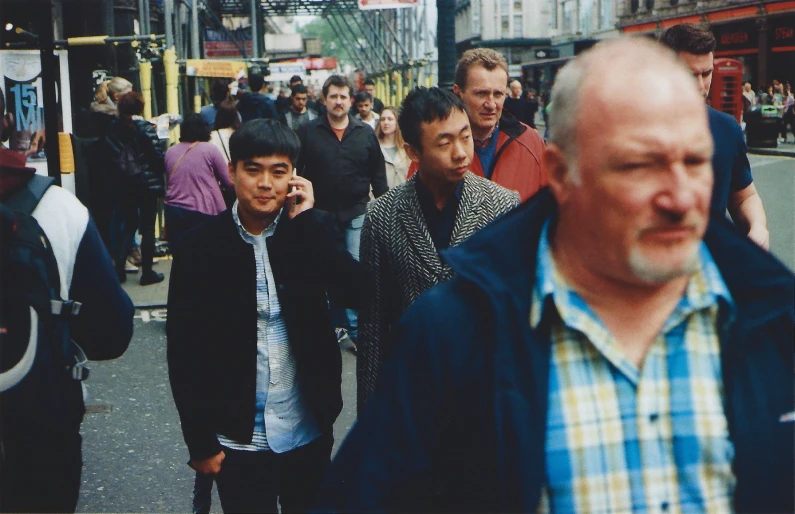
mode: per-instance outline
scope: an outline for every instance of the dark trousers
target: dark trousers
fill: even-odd
[[[174,206],[166,205],[164,207],[166,227],[166,231],[169,244],[169,248],[172,254],[178,251],[179,242],[187,231],[214,216]]]
[[[333,436],[329,434],[320,437],[307,445],[285,453],[240,451],[224,448],[225,458],[216,480],[219,496],[224,512],[236,512],[245,513],[256,512],[277,513],[277,500],[281,507],[281,513],[286,514],[307,512],[315,500],[317,491],[330,461],[331,450],[333,445]]]
[[[0,449],[0,512],[75,512],[78,503],[82,471],[81,436],[77,433],[67,438],[29,438],[4,440]]]
[[[136,230],[141,232],[141,266],[144,271],[152,269],[155,243],[155,227],[158,201],[157,197],[145,194],[131,195],[120,204],[119,213],[121,217],[120,232],[116,255],[116,261],[117,271],[123,272],[126,259]]]

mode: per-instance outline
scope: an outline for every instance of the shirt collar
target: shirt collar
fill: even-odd
[[[416,188],[418,199],[421,205],[426,206],[432,206],[434,210],[439,210],[436,206],[432,193],[428,187],[421,181],[418,173],[416,181]],[[460,201],[462,194],[465,179],[461,179],[457,185],[452,194],[456,201]]]
[[[699,269],[691,276],[684,294],[676,309],[669,318],[662,330],[664,334],[685,316],[694,311],[716,306],[727,314],[726,322],[730,324],[736,314],[736,305],[706,244],[702,242],[699,248]],[[542,229],[537,252],[537,264],[530,319],[531,328],[536,329],[544,317],[551,314],[547,309],[550,305],[554,306],[563,301],[569,302],[576,295],[559,273],[553,259],[549,240],[551,220],[547,220]]]
[[[499,132],[499,122],[487,137],[482,139],[477,139],[473,137],[473,140],[475,148],[481,148],[488,147],[491,142],[495,136],[498,136]]]
[[[281,209],[271,224],[258,236],[252,234],[245,229],[240,220],[238,210],[239,201],[235,200],[232,210],[233,218],[239,233],[243,240],[252,245],[256,245],[258,239],[265,238],[272,236],[280,219],[283,209]]]

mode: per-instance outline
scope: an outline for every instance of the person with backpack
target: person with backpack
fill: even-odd
[[[118,100],[119,116],[111,125],[105,139],[109,160],[109,165],[117,180],[116,194],[117,216],[120,222],[116,229],[115,262],[118,278],[122,283],[127,279],[124,267],[136,230],[140,230],[142,255],[140,284],[143,286],[163,282],[164,275],[153,270],[155,239],[155,228],[158,200],[164,193],[164,154],[154,125],[146,120],[134,117],[143,114],[144,102],[140,93],[131,90]]]
[[[132,337],[133,304],[116,279],[113,265],[94,223],[85,207],[69,192],[52,184],[54,179],[37,175],[34,168],[27,167],[24,155],[0,148],[0,296],[2,300],[0,307],[0,512],[74,512],[77,506],[81,481],[82,457],[80,426],[85,410],[82,382],[87,376],[86,359],[101,360],[118,358],[125,352]]]

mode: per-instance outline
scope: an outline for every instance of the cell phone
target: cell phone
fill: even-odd
[[[301,203],[302,199],[299,197],[293,197],[292,200],[294,206],[296,206]],[[297,174],[297,170],[295,167],[293,170],[293,176],[294,178],[298,176]],[[298,189],[294,186],[291,186],[290,191],[291,193],[296,191]]]

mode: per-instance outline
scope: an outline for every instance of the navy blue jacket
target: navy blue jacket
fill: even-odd
[[[408,309],[395,331],[396,352],[386,365],[380,386],[334,460],[321,496],[323,510],[371,512],[385,511],[440,512],[529,512],[537,509],[545,478],[545,439],[550,351],[549,326],[531,330],[529,316],[538,242],[543,222],[556,214],[556,204],[547,189],[464,243],[442,254],[459,276],[426,292]],[[738,307],[738,319],[721,338],[726,417],[735,450],[734,470],[737,480],[734,503],[739,511],[793,512],[795,423],[779,421],[782,415],[795,410],[793,350],[795,280],[790,270],[739,233],[726,220],[714,217],[704,238]]]

